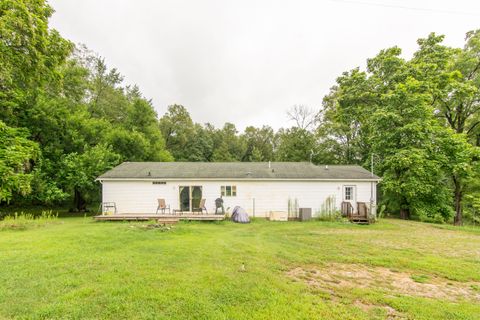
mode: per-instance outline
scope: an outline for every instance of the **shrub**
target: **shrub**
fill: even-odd
[[[327,197],[325,201],[321,205],[321,209],[315,213],[315,215],[319,221],[340,221],[342,220],[342,216],[340,211],[336,209],[336,207],[335,203],[336,203],[334,194],[331,196]]]
[[[336,210],[337,211],[317,211],[316,216],[318,220],[323,221],[341,221],[345,219],[342,216],[340,211]]]
[[[26,229],[30,227],[35,227],[44,226],[50,223],[56,222],[58,219],[58,213],[54,213],[50,210],[43,211],[38,215],[33,215],[35,214],[21,212],[20,214],[16,213],[12,215],[8,215],[3,218],[0,222],[0,230],[22,230]]]
[[[380,209],[378,215],[377,213],[377,218],[380,219],[385,217],[386,205],[385,206],[384,204],[380,206]]]

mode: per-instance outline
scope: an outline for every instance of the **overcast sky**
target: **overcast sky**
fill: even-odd
[[[50,25],[74,43],[82,43],[105,58],[109,67],[116,67],[125,76],[125,84],[137,84],[145,96],[152,100],[160,117],[170,104],[182,104],[188,108],[194,121],[202,123],[209,122],[219,127],[225,122],[232,122],[241,130],[248,125],[260,126],[266,124],[276,128],[290,126],[285,111],[297,103],[317,109],[321,107],[322,98],[342,72],[358,66],[364,69],[366,59],[377,54],[379,50],[396,45],[402,48],[408,58],[416,48],[416,40],[433,32],[445,34],[447,45],[463,47],[465,32],[480,28],[480,1],[378,0],[339,0],[295,1],[227,0],[208,1],[192,0],[49,0],[55,11]]]

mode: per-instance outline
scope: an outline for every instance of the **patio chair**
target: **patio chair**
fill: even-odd
[[[161,199],[156,199],[158,200],[158,204],[156,212],[157,215],[159,210],[164,214],[168,208],[168,212],[169,214],[171,213],[170,209],[170,205],[167,206],[165,200],[166,199],[160,198]]]
[[[215,210],[215,214],[225,214],[224,206],[223,204],[224,202],[222,198],[220,197],[215,200],[215,204],[216,208]]]
[[[205,205],[206,199],[201,199],[199,204],[198,208],[193,208],[192,212],[198,212],[203,213],[204,210],[208,215],[208,212]]]

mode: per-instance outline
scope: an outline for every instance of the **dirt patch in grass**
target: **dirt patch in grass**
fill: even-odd
[[[365,312],[370,314],[371,313],[376,309],[382,309],[385,316],[385,319],[390,320],[399,319],[403,319],[405,318],[403,314],[399,313],[398,311],[391,307],[386,305],[381,306],[364,302],[360,300],[356,300],[353,304],[355,306]]]
[[[130,228],[135,228],[143,230],[156,230],[162,232],[174,231],[173,230],[174,226],[157,223],[148,223],[150,224],[131,225],[130,224]]]
[[[313,267],[307,268],[297,267],[287,272],[287,276],[297,281],[302,281],[313,287],[320,288],[329,292],[334,293],[336,288],[373,288],[395,294],[401,294],[435,299],[456,300],[460,299],[480,301],[480,292],[475,289],[480,283],[470,282],[457,282],[431,275],[423,275],[406,272],[399,272],[383,267],[375,267],[358,264],[352,264],[332,263],[320,268]]]

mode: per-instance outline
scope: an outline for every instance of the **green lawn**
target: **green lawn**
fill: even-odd
[[[23,230],[0,230],[0,318],[26,318],[30,319],[73,318],[149,319],[160,318],[187,319],[452,319],[480,319],[480,229],[471,228],[456,229],[423,223],[387,220],[368,226],[313,221],[308,223],[255,221],[247,226],[230,223],[179,223],[170,231],[146,228],[144,223],[112,222],[95,222],[88,218],[61,218],[56,222]]]

